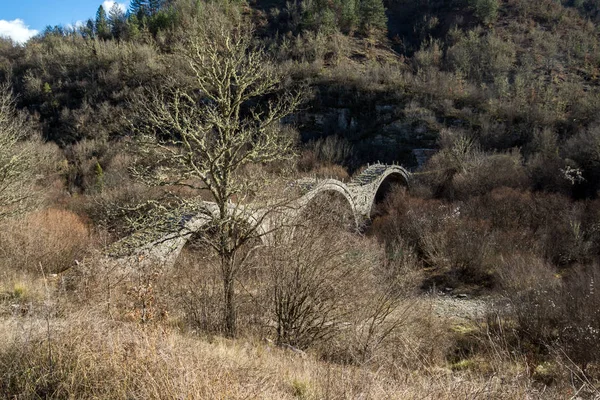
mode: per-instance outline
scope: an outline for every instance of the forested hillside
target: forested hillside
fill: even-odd
[[[600,180],[594,148],[599,105],[598,84],[600,50],[597,25],[598,7],[594,2],[468,0],[438,1],[354,1],[258,2],[234,5],[255,22],[257,43],[265,48],[290,77],[290,83],[308,84],[315,95],[295,121],[305,142],[334,135],[353,148],[338,161],[352,170],[365,163],[378,160],[415,166],[412,148],[439,148],[442,131],[469,138],[483,151],[509,151],[516,148],[532,173],[535,188],[561,192],[559,173],[567,168],[582,171],[585,182],[572,187],[575,196],[594,197]],[[111,167],[105,144],[132,133],[124,121],[131,112],[126,99],[142,87],[160,86],[166,80],[181,81],[180,67],[172,55],[199,13],[194,1],[175,1],[152,4],[134,2],[126,15],[116,6],[107,14],[101,6],[97,15],[78,28],[48,27],[44,33],[20,47],[4,40],[0,47],[0,73],[3,80],[9,80],[18,96],[18,105],[40,123],[45,138],[60,145],[69,155],[71,164],[88,161],[90,154],[79,154],[74,144],[94,141],[94,154],[104,169]],[[77,181],[76,186],[85,191],[85,185]]]
[[[598,399],[600,395],[600,143],[600,0],[131,0],[128,10],[99,6],[96,14],[75,27],[51,26],[22,45],[0,37],[0,398],[203,398]],[[375,183],[371,198],[359,217],[348,188]],[[181,242],[172,263],[149,257],[166,242]],[[385,164],[400,164],[394,179],[387,179]]]

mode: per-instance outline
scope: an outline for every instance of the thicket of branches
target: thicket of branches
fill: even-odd
[[[35,186],[37,179],[43,176],[43,167],[40,162],[39,147],[40,142],[26,118],[22,113],[18,112],[15,106],[15,100],[12,90],[5,84],[0,87],[0,220],[12,216],[21,214],[39,202],[40,192],[36,193]]]
[[[545,2],[532,4],[524,1],[458,1],[452,2],[391,2],[384,16],[381,4],[347,1],[320,4],[317,0],[277,5],[276,9],[247,8],[242,4],[231,4],[227,13],[240,13],[258,26],[253,39],[275,57],[277,66],[293,81],[302,81],[313,86],[315,95],[305,108],[309,115],[298,120],[302,138],[315,139],[333,134],[351,143],[353,153],[342,162],[352,170],[367,162],[379,160],[414,164],[411,148],[435,147],[435,141],[445,129],[464,131],[486,151],[508,151],[518,147],[524,162],[531,166],[535,189],[561,191],[548,177],[568,168],[581,171],[583,178],[571,190],[576,197],[594,197],[600,183],[593,151],[579,151],[594,148],[598,109],[598,35],[593,22],[585,20],[594,16],[594,2]],[[70,168],[68,176],[70,190],[94,192],[96,164],[110,174],[114,144],[128,131],[121,122],[132,116],[126,100],[140,87],[161,87],[167,74],[176,85],[186,85],[186,78],[175,68],[165,69],[179,64],[173,57],[176,48],[183,43],[205,7],[204,2],[178,1],[133,4],[128,13],[113,18],[98,16],[79,29],[53,28],[21,47],[3,39],[0,45],[0,75],[11,82],[18,95],[18,107],[40,119],[45,139],[56,142],[66,150]],[[386,132],[392,145],[386,145],[376,139],[378,132]],[[116,20],[121,21],[125,31],[113,36]],[[531,25],[532,29],[522,35],[523,27]],[[374,13],[360,11],[366,7]]]

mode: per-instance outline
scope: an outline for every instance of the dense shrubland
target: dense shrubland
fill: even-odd
[[[458,0],[450,1],[271,1],[214,3],[179,1],[134,1],[128,14],[102,11],[77,30],[53,26],[21,47],[0,38],[0,79],[8,84],[0,94],[0,335],[0,394],[8,398],[180,398],[344,398],[348,397],[455,398],[594,398],[599,395],[600,269],[600,92],[600,45],[597,1]],[[174,100],[166,92],[203,97],[181,55],[196,29],[205,29],[217,14],[227,27],[254,26],[246,55],[258,50],[281,79],[282,94],[300,86],[310,89],[309,100],[271,132],[294,142],[296,157],[271,163],[248,163],[234,173],[244,190],[224,200],[278,198],[287,181],[308,175],[346,180],[370,161],[398,161],[415,168],[413,148],[434,148],[436,152],[413,176],[410,188],[394,188],[376,208],[373,221],[360,232],[353,232],[343,200],[327,195],[306,210],[294,236],[275,235],[275,246],[265,248],[250,240],[238,246],[244,260],[234,277],[236,332],[223,321],[223,261],[201,234],[188,244],[173,269],[139,260],[123,269],[103,258],[114,242],[136,231],[130,222],[161,207],[178,207],[197,196],[210,197],[191,177],[182,188],[169,184],[149,188],[137,172],[163,166],[164,158],[146,158],[138,133],[149,133],[148,94],[164,93],[165,105]],[[269,92],[241,108],[243,114],[276,96]],[[182,138],[162,126],[160,138]],[[177,178],[176,169],[161,177]]]

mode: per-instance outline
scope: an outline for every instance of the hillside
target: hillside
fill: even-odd
[[[261,28],[261,39],[294,80],[311,86],[315,95],[296,123],[305,142],[334,134],[348,141],[353,148],[352,154],[339,161],[352,170],[365,163],[380,160],[414,166],[413,148],[436,148],[439,134],[444,129],[458,130],[476,139],[484,150],[503,151],[518,147],[528,163],[543,151],[538,132],[546,132],[559,148],[557,164],[581,168],[588,184],[575,188],[578,196],[594,196],[598,182],[593,160],[577,151],[588,139],[586,132],[595,127],[598,110],[598,31],[592,6],[573,7],[550,1],[532,3],[524,1],[480,1],[494,5],[489,16],[481,15],[486,7],[465,2],[393,2],[387,5],[387,25],[368,31],[346,27],[332,9],[332,26],[324,27],[317,14],[315,25],[309,25],[311,10],[289,11],[283,4],[257,2],[251,12]],[[112,116],[127,114],[127,95],[141,86],[156,85],[165,75],[170,51],[188,22],[168,11],[155,18],[171,29],[159,31],[150,24],[134,37],[105,41],[91,41],[82,34],[58,29],[50,30],[24,47],[14,47],[6,42],[1,46],[2,74],[10,77],[19,95],[19,106],[39,116],[45,138],[66,148],[84,139],[98,142],[98,153],[104,157],[100,144],[123,136],[122,122]]]

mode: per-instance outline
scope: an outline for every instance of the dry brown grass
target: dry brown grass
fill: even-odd
[[[62,282],[62,272],[74,266],[77,260],[81,260],[93,248],[93,239],[86,223],[78,216],[68,211],[57,209],[48,209],[31,213],[22,218],[5,221],[0,230],[0,315],[31,315],[38,312],[45,297],[46,277],[53,287]]]
[[[220,399],[294,399],[392,398],[411,399],[444,399],[467,398],[471,399],[562,398],[562,394],[548,391],[543,394],[531,386],[521,370],[509,369],[501,376],[488,376],[469,370],[454,372],[442,365],[422,366],[417,369],[398,364],[392,369],[345,366],[320,361],[309,354],[303,358],[294,353],[252,340],[231,341],[223,339],[208,340],[162,327],[119,322],[108,319],[99,310],[87,309],[61,318],[51,319],[48,326],[43,318],[10,318],[0,321],[0,394],[6,398],[29,399],[37,398]],[[414,351],[413,344],[408,337],[400,353]],[[414,333],[424,334],[423,329]]]
[[[374,240],[335,228],[324,218],[316,218],[316,223],[297,232],[296,242],[282,242],[273,257],[259,251],[240,278],[239,294],[240,335],[236,341],[220,338],[222,294],[218,273],[205,248],[188,248],[175,268],[134,263],[124,267],[90,255],[95,241],[82,219],[69,212],[53,209],[34,214],[13,225],[24,229],[3,231],[4,257],[0,266],[0,397],[23,399],[37,398],[220,399],[337,399],[354,398],[377,399],[515,399],[561,399],[573,395],[580,387],[569,384],[569,370],[560,357],[530,358],[504,330],[515,326],[509,314],[496,326],[493,321],[458,319],[449,309],[441,307],[436,296],[415,296],[415,289],[423,275],[420,256],[410,236],[383,247]],[[338,325],[329,338],[304,345],[305,354],[276,345],[272,292],[276,284],[294,295],[293,285],[301,281],[309,289],[323,281],[328,290],[324,297],[312,296],[313,304],[333,305]],[[525,253],[502,258],[500,278],[504,288],[518,290],[539,280],[556,280],[544,258]],[[397,206],[389,218],[403,218],[410,211],[424,230],[427,218],[448,212],[443,203],[398,195],[389,201]],[[88,254],[81,264],[55,276],[42,271],[45,265],[62,266]],[[389,221],[379,221],[391,236],[420,233]],[[20,242],[29,262],[16,264],[6,254],[18,255]],[[584,388],[591,399],[594,393],[589,385]]]
[[[366,359],[347,358],[344,364],[339,354],[354,352],[360,321],[355,321],[327,343],[327,349],[317,346],[308,349],[305,357],[259,339],[268,331],[250,329],[258,312],[248,296],[240,309],[245,313],[242,336],[236,340],[228,340],[215,336],[204,336],[202,322],[190,331],[181,315],[182,299],[189,296],[195,282],[201,284],[210,265],[198,265],[198,256],[187,259],[188,274],[197,277],[186,286],[175,286],[191,277],[178,270],[162,270],[157,267],[135,270],[116,269],[91,260],[65,275],[68,284],[25,275],[21,284],[28,289],[25,296],[2,297],[2,305],[9,309],[13,303],[29,307],[25,312],[0,314],[0,397],[23,399],[37,398],[220,399],[341,399],[350,398],[453,399],[458,397],[471,399],[564,398],[566,389],[558,385],[547,388],[534,382],[523,364],[506,352],[496,355],[491,351],[450,358],[467,341],[482,340],[472,328],[464,329],[436,310],[436,298],[406,299],[399,304],[393,317],[402,317],[402,325]],[[197,306],[207,305],[206,313],[218,313],[218,299],[187,297],[188,301],[198,301]],[[155,316],[141,322],[141,300],[144,294],[148,313]],[[158,310],[165,306],[174,313],[160,316]],[[244,278],[247,283],[261,278],[250,273]],[[199,294],[209,286],[197,288]]]

